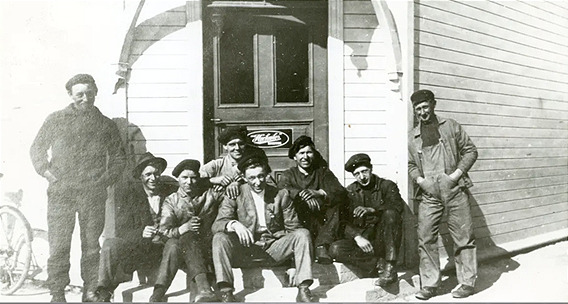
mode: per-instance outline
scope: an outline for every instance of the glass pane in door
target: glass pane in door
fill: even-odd
[[[219,40],[220,78],[220,103],[233,105],[238,104],[254,104],[254,55],[253,44],[254,32],[250,27],[244,26],[240,26],[236,23],[224,28]]]
[[[310,80],[309,73],[309,43],[308,30],[305,26],[293,25],[290,24],[288,27],[279,29],[276,33],[275,37],[276,65],[276,71],[277,103],[309,103]]]

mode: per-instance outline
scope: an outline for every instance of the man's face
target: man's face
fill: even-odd
[[[185,193],[190,194],[196,190],[197,188],[197,184],[199,177],[199,173],[197,173],[192,170],[187,169],[182,171],[178,177],[178,182],[179,186]]]
[[[90,84],[86,84],[81,83],[71,86],[71,92],[68,92],[75,105],[78,110],[82,111],[86,111],[92,109],[94,105],[96,93],[94,87]]]
[[[262,192],[265,188],[266,184],[266,174],[264,168],[261,166],[256,166],[249,168],[245,169],[245,178],[247,182],[251,188],[254,192],[258,193]]]
[[[227,150],[228,153],[233,159],[238,160],[242,157],[245,146],[245,142],[241,139],[240,138],[236,138],[231,140],[223,147]]]
[[[414,106],[414,111],[416,116],[419,120],[420,122],[425,123],[429,122],[433,117],[434,113],[434,105],[432,102],[428,101],[424,101]]]
[[[310,168],[313,162],[314,158],[315,152],[311,146],[306,146],[302,148],[295,154],[294,159],[296,161],[297,165],[304,169],[306,169]]]
[[[370,168],[366,166],[360,166],[353,171],[353,175],[356,179],[359,184],[363,186],[366,186],[370,184],[372,173],[372,168]]]
[[[159,178],[161,174],[159,169],[151,165],[145,167],[140,176],[140,179],[144,185],[142,186],[148,190],[154,190],[157,188],[158,184],[158,178]]]

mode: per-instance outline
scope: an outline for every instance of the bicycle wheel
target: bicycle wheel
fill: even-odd
[[[10,206],[0,206],[0,281],[2,285],[0,288],[0,294],[4,295],[8,295],[12,294],[21,287],[27,276],[30,266],[32,255],[32,247],[31,247],[33,235],[30,225],[23,214],[17,208]]]

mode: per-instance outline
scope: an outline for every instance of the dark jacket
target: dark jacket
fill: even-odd
[[[461,125],[452,119],[437,116],[439,127],[440,139],[446,152],[449,157],[446,159],[445,168],[446,174],[452,174],[458,167],[464,173],[458,182],[460,186],[470,188],[473,184],[467,173],[477,159],[478,155],[477,149]],[[422,142],[419,123],[419,125],[409,132],[408,145],[408,173],[415,186],[415,196],[421,195],[421,190],[416,183],[416,179],[421,176],[424,177],[422,169]]]
[[[155,213],[150,206],[146,193],[140,183],[132,184],[124,189],[119,189],[116,194],[116,217],[116,225],[115,236],[121,238],[133,241],[140,241],[147,240],[149,243],[151,240],[142,238],[143,229],[147,226],[153,226],[159,228],[163,203],[168,193],[164,190],[160,192],[160,205],[159,212]]]
[[[361,235],[365,229],[377,223],[380,211],[385,210],[396,210],[401,215],[406,204],[402,198],[396,184],[390,180],[381,178],[373,173],[372,177],[374,184],[372,191],[372,201],[365,202],[363,190],[361,186],[358,182],[354,182],[347,187],[349,195],[349,206],[345,213],[342,214],[342,221],[345,226],[345,238],[353,238],[358,235]],[[353,211],[357,206],[371,207],[377,211],[370,214],[366,214],[363,219],[357,219],[353,217]]]
[[[325,166],[319,166],[306,176],[296,167],[292,167],[282,172],[280,179],[278,183],[278,187],[288,190],[293,201],[300,199],[298,193],[305,189],[319,190],[321,189],[328,193],[326,199],[320,202],[322,208],[335,206],[342,203],[345,200],[346,194],[345,188],[340,184],[336,176]]]
[[[117,126],[113,121],[102,114],[96,107],[90,111],[86,112],[78,111],[72,103],[69,106],[48,116],[39,131],[30,149],[31,160],[37,173],[43,175],[47,169],[58,179],[57,183],[63,183],[68,186],[88,187],[97,186],[105,187],[115,182],[122,173],[125,162],[125,155],[123,146]],[[51,147],[51,160],[48,161],[48,151]]]
[[[255,241],[262,240],[266,242],[267,246],[287,233],[293,230],[301,227],[296,213],[293,207],[287,190],[279,190],[275,187],[267,185],[264,193],[265,209],[265,218],[268,231],[260,235],[256,235],[258,221],[255,207],[249,184],[243,184],[240,188],[240,195],[235,199],[231,199],[226,196],[220,206],[217,217],[212,227],[212,232],[214,233],[226,231],[226,226],[230,221],[235,220],[240,222],[255,234]]]

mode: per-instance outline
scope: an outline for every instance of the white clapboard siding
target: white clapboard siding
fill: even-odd
[[[202,73],[202,59],[201,30],[187,20],[185,2],[171,9],[166,5],[153,8],[148,6],[145,19],[140,21],[136,29],[130,55],[134,60],[127,90],[128,97],[127,102],[129,129],[132,132],[139,130],[140,134],[131,140],[131,145],[136,148],[135,155],[148,151],[167,160],[169,164],[165,174],[170,174],[170,170],[182,160],[188,158],[201,159],[203,153],[202,144],[202,89],[201,85]]]
[[[438,115],[452,118],[461,123],[478,148],[479,156],[470,173],[475,186],[470,189],[475,199],[472,209],[476,237],[480,249],[526,238],[568,227],[568,68],[568,14],[564,3],[536,1],[427,1],[415,0],[415,83],[417,88],[428,88],[435,92],[438,101],[437,110]],[[449,237],[445,222],[440,232],[446,241]]]
[[[371,1],[367,0],[344,0],[343,4],[344,74],[344,127],[345,160],[357,153],[366,153],[371,157],[376,173],[388,178],[394,178],[392,163],[392,145],[393,138],[389,137],[388,126],[389,119],[393,112],[393,108],[387,99],[389,91],[386,69],[387,65],[387,49],[391,47],[385,34],[385,28],[381,25]],[[345,174],[345,185],[354,181],[352,174]]]

